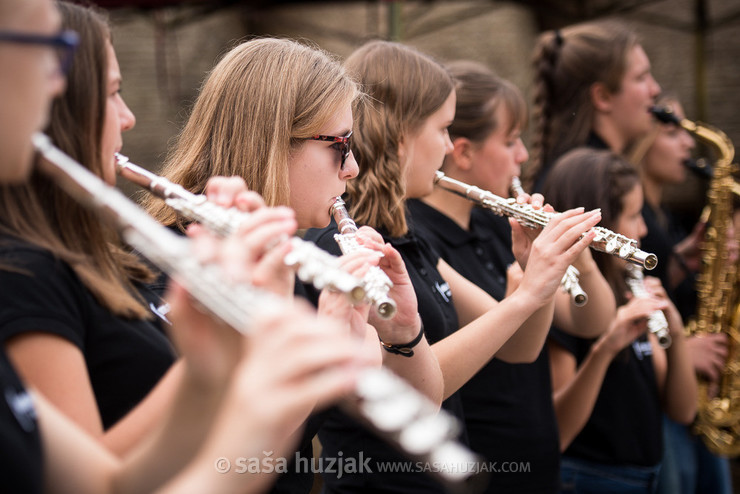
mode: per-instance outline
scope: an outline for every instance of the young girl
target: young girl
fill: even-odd
[[[566,267],[590,241],[590,234],[580,236],[598,221],[598,214],[572,211],[559,217],[543,231],[531,247],[526,271],[518,290],[499,304],[440,259],[426,241],[414,234],[413,225],[407,222],[406,203],[407,199],[424,197],[433,191],[435,173],[452,147],[447,130],[454,120],[455,108],[454,82],[448,72],[437,62],[409,47],[394,43],[375,41],[362,46],[346,60],[345,67],[362,85],[368,95],[359,105],[352,149],[360,165],[361,175],[347,185],[352,214],[357,222],[375,228],[401,253],[415,289],[425,333],[432,343],[444,375],[446,408],[462,419],[464,415],[459,389],[495,355],[509,362],[531,362],[537,357],[551,320],[553,296]],[[398,456],[345,418],[335,415],[320,431],[324,456],[335,457],[341,453],[348,457],[372,457],[374,475],[323,475],[329,492],[346,492],[361,489],[380,489],[390,492],[435,492],[440,490],[420,473],[421,469],[395,473],[376,473],[377,466],[386,461],[402,461]],[[336,250],[332,238],[333,228],[307,234],[325,248]]]
[[[633,147],[630,153],[630,159],[639,169],[645,197],[645,202],[642,213],[649,231],[642,241],[645,246],[651,248],[662,261],[656,268],[654,275],[660,279],[676,305],[686,311],[682,316],[686,319],[692,315],[696,304],[694,282],[701,263],[699,244],[704,232],[703,224],[697,225],[689,236],[662,204],[665,186],[684,182],[688,170],[687,163],[692,157],[691,153],[696,144],[687,131],[673,124],[662,124],[655,121],[651,131]],[[668,106],[680,119],[685,117],[682,106],[675,98],[663,96],[658,101],[658,106]]]
[[[329,321],[313,321],[310,314],[289,310],[282,316],[255,321],[256,339],[248,347],[264,355],[263,359],[247,358],[235,366],[234,351],[245,343],[234,338],[235,332],[211,321],[195,308],[182,289],[175,287],[171,293],[172,310],[170,315],[175,324],[178,347],[186,359],[168,419],[135,455],[121,462],[50,404],[42,393],[31,393],[24,387],[7,358],[4,349],[0,348],[0,384],[5,399],[0,400],[0,434],[6,447],[2,448],[0,469],[4,489],[15,492],[151,492],[191,460],[205,433],[211,428],[213,415],[219,417],[204,453],[178,481],[169,485],[166,492],[190,492],[200,482],[224,492],[257,492],[265,487],[264,479],[257,479],[245,488],[242,477],[216,473],[212,463],[219,454],[244,454],[244,444],[251,441],[255,451],[269,443],[282,453],[285,449],[284,429],[305,407],[335,399],[352,386],[355,365],[362,364],[350,342]],[[29,175],[32,152],[31,137],[48,120],[48,106],[53,96],[58,96],[64,85],[64,66],[56,56],[63,45],[70,57],[78,40],[76,33],[60,30],[60,15],[49,0],[0,0],[0,60],[7,69],[0,74],[1,97],[5,111],[0,116],[1,142],[0,183],[19,182]],[[291,366],[280,366],[280,370],[265,376],[263,367],[280,356],[290,360]],[[242,263],[223,263],[237,279],[244,276]],[[13,269],[17,256],[3,259],[3,270]],[[93,22],[89,11],[83,11],[76,19],[83,22]],[[40,320],[48,311],[40,309],[34,315]],[[67,9],[63,6],[67,25],[71,24]],[[222,403],[221,396],[228,391],[228,399]],[[256,443],[255,437],[268,441]],[[260,410],[267,407],[269,415]]]
[[[612,288],[617,303],[627,309],[620,311],[611,331],[597,341],[573,337],[556,329],[551,334],[549,346],[556,408],[561,425],[561,440],[565,448],[561,471],[564,492],[654,492],[663,449],[662,434],[662,411],[681,423],[691,422],[696,410],[696,386],[685,341],[680,317],[657,280],[647,278],[647,290],[664,301],[662,305],[645,305],[640,299],[628,304],[625,260],[595,252],[594,257],[601,272]],[[562,157],[548,175],[543,192],[557,209],[578,204],[601,208],[604,227],[631,238],[640,238],[646,231],[642,216],[642,190],[637,173],[627,162],[610,151],[581,148],[571,151]],[[653,334],[636,337],[643,328],[630,328],[628,323],[660,308],[664,309],[672,344],[663,351]]]
[[[0,189],[2,264],[0,271],[0,335],[9,355],[22,376],[60,410],[89,433],[100,438],[115,451],[126,451],[132,438],[137,438],[143,415],[133,416],[121,430],[112,427],[136,407],[166,374],[176,357],[152,310],[164,302],[144,289],[149,273],[139,260],[121,247],[114,231],[37,171],[27,184]],[[80,48],[70,69],[67,93],[54,104],[47,134],[65,151],[111,183],[115,177],[113,170],[113,153],[121,148],[121,132],[134,126],[134,117],[119,97],[120,75],[104,19],[88,10],[62,2],[64,26],[79,31]]]
[[[528,461],[532,471],[492,474],[488,492],[557,492],[559,485],[559,446],[557,426],[552,400],[547,352],[543,349],[532,364],[511,364],[495,357],[461,388],[464,415],[471,447],[490,461]],[[502,197],[508,197],[512,178],[517,177],[529,155],[519,136],[526,123],[526,105],[520,91],[509,82],[496,76],[488,68],[474,62],[458,61],[446,65],[456,82],[457,100],[455,118],[449,130],[454,150],[445,157],[441,170],[447,176],[481,188]],[[441,189],[436,189],[421,200],[410,199],[408,206],[417,234],[429,241],[450,266],[499,301],[516,287],[507,283],[507,268],[514,260],[509,222],[487,210],[474,207],[471,201]],[[569,295],[559,290],[556,296],[555,324],[587,337],[600,335],[603,324],[615,312],[614,298],[586,248],[579,258],[580,285],[589,295],[588,305],[576,308]]]
[[[651,75],[649,60],[635,33],[622,24],[612,21],[580,23],[560,30],[544,32],[538,39],[534,56],[535,78],[534,116],[535,130],[533,138],[534,160],[527,172],[527,182],[536,184],[534,190],[540,190],[550,166],[565,152],[579,146],[585,146],[606,149],[622,154],[630,143],[648,133],[653,125],[649,111],[660,91],[660,87]]]
[[[352,104],[361,95],[356,85],[339,64],[322,51],[285,39],[255,39],[235,47],[215,67],[204,84],[190,116],[165,164],[162,175],[196,193],[202,192],[209,177],[217,175],[243,177],[250,189],[260,194],[270,206],[284,205],[293,208],[299,228],[324,227],[330,222],[329,210],[336,197],[344,193],[347,181],[357,176],[358,166],[349,147],[354,122]],[[342,315],[352,328],[364,335],[380,360],[437,402],[441,402],[442,382],[439,366],[422,332],[416,299],[402,261],[393,247],[368,242],[370,246],[384,253],[381,264],[395,285],[389,296],[398,303],[398,312],[391,321],[383,321],[370,315],[374,328],[367,325],[368,306],[351,309],[342,297],[324,295],[319,310]],[[308,493],[313,482],[311,471],[296,472],[292,467],[290,476],[281,476],[277,489]],[[149,211],[165,225],[182,225],[182,221],[160,200],[150,198],[145,201]],[[308,464],[312,455],[311,439],[320,423],[319,417],[309,423],[300,446],[301,464]],[[390,345],[414,342],[412,357],[381,351],[378,338]],[[300,284],[295,290],[302,293]]]
[[[695,142],[688,132],[675,124],[665,124],[655,121],[653,130],[635,145],[630,154],[630,160],[637,165],[641,178],[645,201],[642,212],[648,231],[641,241],[644,247],[659,256],[661,260],[653,274],[660,279],[686,323],[694,315],[697,305],[695,282],[701,263],[701,252],[699,248],[705,229],[702,223],[697,224],[689,235],[676,218],[663,204],[663,194],[666,186],[684,183]],[[728,493],[732,491],[729,463],[727,459],[714,455],[707,450],[702,440],[691,432],[691,428],[665,419],[666,455],[661,469],[660,492],[674,492],[680,488],[682,492],[713,493]],[[717,383],[727,360],[727,334],[715,333],[686,339],[695,371],[701,378]],[[670,110],[679,118],[685,118],[683,107],[675,97],[663,94],[656,104]],[[734,234],[730,232],[731,248],[738,249]]]

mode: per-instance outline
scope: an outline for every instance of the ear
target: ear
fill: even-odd
[[[612,94],[606,86],[606,85],[600,82],[595,82],[590,88],[590,96],[592,104],[597,111],[602,112],[609,112],[612,108],[612,101],[613,99]]]
[[[458,137],[453,140],[453,149],[450,155],[455,166],[459,169],[464,171],[468,171],[472,168],[473,164],[474,146],[473,142],[466,138],[462,137]]]
[[[399,138],[397,146],[397,152],[399,163],[404,163],[406,158],[407,152],[405,140],[403,135],[402,134]]]

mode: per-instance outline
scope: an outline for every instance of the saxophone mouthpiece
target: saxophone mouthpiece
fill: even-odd
[[[705,159],[702,158],[697,160],[691,158],[684,161],[683,164],[690,170],[697,175],[703,178],[709,179],[713,178],[713,167],[707,163]]]
[[[670,107],[657,106],[657,105],[650,108],[650,113],[659,121],[666,124],[672,124],[680,126],[681,119],[677,117]]]

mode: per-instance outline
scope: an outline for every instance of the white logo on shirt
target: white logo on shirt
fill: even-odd
[[[451,291],[447,282],[442,283],[444,284],[439,284],[439,282],[435,282],[435,288],[440,294],[444,299],[447,302],[451,301],[450,300],[451,295]]]
[[[36,418],[36,414],[31,395],[25,390],[19,392],[11,388],[5,388],[5,397],[9,407],[18,421],[22,429],[27,432],[32,432],[35,428]]]
[[[645,356],[649,356],[653,354],[651,345],[649,341],[634,341],[632,345],[634,351],[638,359],[642,361]]]

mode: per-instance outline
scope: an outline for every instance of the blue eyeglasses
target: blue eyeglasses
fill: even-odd
[[[70,30],[66,30],[54,35],[43,35],[27,33],[4,31],[0,31],[0,41],[23,44],[40,45],[45,45],[55,49],[59,60],[60,73],[66,75],[72,63],[73,57],[79,42],[79,35],[74,31]]]

